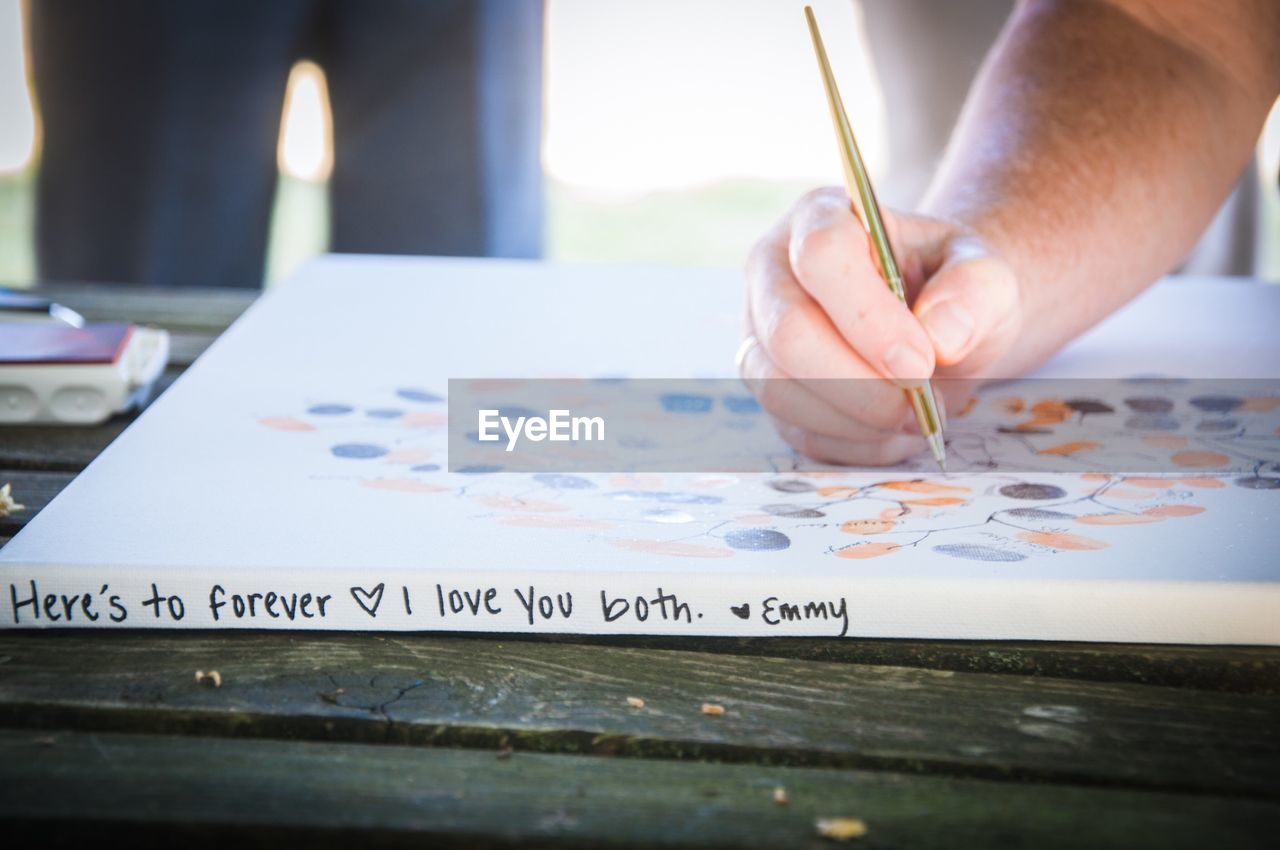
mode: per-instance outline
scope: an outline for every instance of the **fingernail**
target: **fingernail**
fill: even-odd
[[[930,370],[927,358],[905,342],[898,342],[891,347],[884,358],[884,366],[887,372],[895,378],[899,383],[916,384],[928,377]]]
[[[922,316],[921,321],[932,339],[939,353],[945,357],[953,357],[963,350],[969,341],[975,326],[975,321],[970,313],[953,301],[944,301],[930,309]]]

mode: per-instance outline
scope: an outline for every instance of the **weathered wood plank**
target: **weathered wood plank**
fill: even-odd
[[[256,290],[206,288],[166,288],[138,287],[102,284],[45,284],[34,290],[41,295],[75,309],[91,321],[130,321],[142,324],[152,324],[172,330],[182,329],[217,333],[229,326],[261,293]]]
[[[147,823],[151,840],[182,830],[182,846],[223,846],[239,832],[253,837],[306,838],[308,846],[433,844],[614,847],[634,845],[752,847],[831,846],[815,836],[816,817],[859,816],[869,829],[857,846],[930,848],[981,847],[1266,847],[1280,825],[1280,808],[1272,804],[1211,797],[964,780],[857,771],[608,759],[516,753],[501,761],[492,754],[443,748],[425,751],[402,747],[93,734],[0,731],[0,819],[9,823],[5,835],[45,843],[61,835],[100,838]],[[790,805],[772,803],[773,788],[786,787]]]
[[[564,635],[535,638],[558,643],[585,643],[643,648],[685,650],[818,661],[894,665],[966,672],[1002,673],[1059,678],[1134,683],[1243,693],[1280,694],[1280,648],[1264,647],[1091,643],[888,639],[766,638],[708,638]]]
[[[218,333],[208,332],[186,331],[176,331],[170,333],[170,346],[169,367],[175,374],[193,363],[197,357],[205,351],[218,337]]]
[[[0,487],[7,483],[11,486],[11,493],[15,501],[24,508],[0,517],[0,535],[13,535],[52,500],[75,476],[70,473],[4,469],[0,467]]]
[[[425,636],[217,634],[190,633],[177,638],[100,631],[51,634],[7,633],[0,642],[0,724],[128,731],[324,738],[447,746],[495,747],[505,739],[518,749],[847,767],[1216,792],[1259,797],[1280,796],[1280,698],[1119,684],[681,652]],[[218,668],[226,684],[217,690],[195,686],[192,672]],[[725,706],[725,717],[703,717],[698,708],[705,700]],[[627,706],[628,695],[648,701],[643,711]]]

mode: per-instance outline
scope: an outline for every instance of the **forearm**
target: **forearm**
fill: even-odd
[[[1149,10],[1143,2],[1028,2],[1018,8],[974,85],[941,171],[926,202],[926,211],[971,226],[1010,261],[1020,283],[1024,332],[991,372],[1012,375],[1032,367],[1174,266],[1193,245],[1249,159],[1258,132],[1280,85],[1280,22],[1275,3],[1181,4],[1166,1]]]

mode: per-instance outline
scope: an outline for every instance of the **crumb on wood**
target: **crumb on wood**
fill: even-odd
[[[849,841],[865,835],[868,831],[865,822],[860,819],[845,817],[837,817],[835,818],[820,818],[815,823],[815,827],[819,835],[825,838],[836,841]]]
[[[711,703],[703,703],[700,710],[703,715],[714,716],[718,717],[725,715],[726,709],[722,705]]]
[[[12,512],[25,509],[25,505],[17,503],[13,497],[11,491],[11,483],[5,483],[0,489],[0,518],[8,516]]]
[[[646,703],[642,698],[632,696],[628,696],[626,699],[627,704],[631,707],[637,709],[641,709],[645,707]]]
[[[196,670],[195,675],[195,683],[203,685],[217,688],[222,686],[222,678],[219,672],[215,670],[207,671]]]
[[[773,789],[772,796],[773,804],[780,806],[786,806],[790,804],[789,796],[784,786],[777,786]]]

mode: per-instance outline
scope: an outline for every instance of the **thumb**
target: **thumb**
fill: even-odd
[[[932,341],[938,364],[948,366],[964,363],[964,372],[975,371],[1005,353],[1018,329],[1019,297],[1015,276],[1008,264],[979,244],[967,241],[954,247],[947,258],[923,287],[913,306],[913,311]]]

